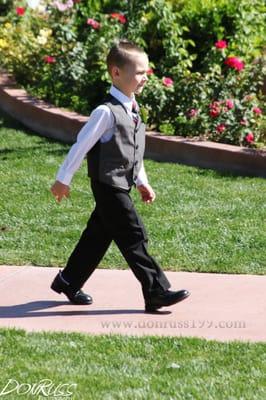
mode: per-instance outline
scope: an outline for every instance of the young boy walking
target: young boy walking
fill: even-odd
[[[92,297],[80,290],[98,265],[106,252],[113,239],[141,285],[147,312],[153,312],[162,307],[172,305],[187,298],[189,294],[188,290],[169,291],[170,283],[158,263],[149,254],[147,248],[148,238],[143,224],[134,207],[130,194],[131,187],[135,186],[140,193],[142,200],[147,203],[155,201],[155,194],[148,182],[143,163],[145,143],[145,127],[138,113],[138,106],[135,100],[135,96],[141,93],[147,80],[148,58],[145,52],[133,43],[126,40],[122,40],[112,47],[107,57],[107,66],[112,82],[110,92],[103,104],[97,107],[92,113],[88,121],[78,134],[77,140],[70,150],[57,175],[56,180],[52,187],[51,191],[59,203],[63,197],[68,197],[70,192],[69,185],[74,174],[79,167],[83,159],[87,156],[88,174],[91,179],[91,186],[95,201],[95,208],[90,217],[86,228],[82,234],[63,271],[59,272],[52,283],[51,288],[58,293],[63,292],[73,304],[92,304]]]

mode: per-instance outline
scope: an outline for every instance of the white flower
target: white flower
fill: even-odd
[[[42,0],[27,0],[27,3],[30,8],[35,9],[38,7],[41,1]]]
[[[37,9],[37,11],[41,14],[45,14],[46,12],[46,6],[44,4],[40,4]]]
[[[46,37],[47,38],[52,35],[52,31],[51,29],[43,28],[44,29],[40,29],[39,35],[43,37]]]
[[[42,45],[45,45],[47,42],[47,37],[43,36],[38,36],[37,38],[37,42]]]

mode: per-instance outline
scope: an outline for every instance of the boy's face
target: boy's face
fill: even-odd
[[[112,80],[114,85],[118,87],[126,96],[130,97],[134,94],[139,95],[142,91],[144,86],[147,80],[147,72],[149,68],[149,63],[147,55],[143,54],[136,53],[132,55],[132,61],[123,67],[121,68],[113,67],[112,76]]]

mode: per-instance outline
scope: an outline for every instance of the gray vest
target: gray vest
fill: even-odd
[[[104,103],[109,107],[114,117],[115,125],[115,130],[111,139],[103,144],[100,139],[87,154],[88,168],[88,175],[92,178],[109,185],[125,189],[128,189],[135,184],[141,165],[143,159],[145,147],[145,126],[139,118],[137,126],[122,104],[110,94]]]

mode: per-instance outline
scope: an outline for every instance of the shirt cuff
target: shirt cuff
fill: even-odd
[[[135,186],[148,185],[148,180],[145,170],[143,163],[142,165],[137,178],[135,184],[137,185]]]
[[[59,181],[64,184],[68,186],[69,186],[73,177],[73,174],[64,172],[64,170],[62,169],[60,169],[56,177],[56,180]]]

